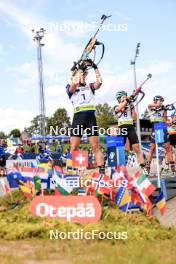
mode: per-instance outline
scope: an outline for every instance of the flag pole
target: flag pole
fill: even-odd
[[[127,206],[125,213],[125,217],[127,215],[130,204],[130,200],[127,205]]]
[[[137,88],[137,84],[136,69],[136,60],[139,54],[140,45],[140,41],[139,43],[137,43],[134,59],[133,60],[132,59],[130,63],[133,67],[134,83],[134,90],[138,89]],[[140,150],[142,146],[141,143],[141,134],[140,129],[141,131],[140,126],[140,121],[138,104],[137,104],[135,108],[137,115],[136,126],[137,130],[137,134],[139,142]]]
[[[157,183],[159,189],[160,187],[161,189],[160,175],[159,159],[159,152],[158,147],[158,143],[156,143],[156,161],[157,165],[156,163],[157,167],[157,176],[158,182],[157,180],[158,185]]]

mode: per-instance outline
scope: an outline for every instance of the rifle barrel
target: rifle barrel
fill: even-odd
[[[153,76],[149,75],[147,77],[142,83],[139,87],[141,87]]]
[[[102,15],[101,22],[99,26],[99,27],[95,33],[93,37],[95,37],[98,33],[104,22],[107,18],[111,17],[111,15],[107,16],[106,15]]]

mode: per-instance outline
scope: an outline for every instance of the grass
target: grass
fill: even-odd
[[[39,218],[34,216],[29,213],[29,203],[25,201],[14,209],[10,209],[9,203],[10,197],[6,195],[5,200],[0,198],[0,206],[3,206],[6,211],[0,212],[0,263],[43,263],[61,263],[65,264],[70,263],[111,263],[127,263],[131,264],[136,263],[146,264],[169,263],[169,264],[176,263],[176,254],[175,250],[176,238],[176,229],[161,227],[156,218],[148,219],[143,213],[130,213],[126,215],[114,207],[104,209],[101,220],[97,223],[91,224],[79,224]],[[98,238],[94,240],[49,240],[49,233],[51,229],[61,232],[65,232],[81,230],[85,231],[97,230],[107,232],[127,232],[128,236],[128,240],[102,240]],[[22,199],[20,192],[14,191],[13,196],[15,201]]]

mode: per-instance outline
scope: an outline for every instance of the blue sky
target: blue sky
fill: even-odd
[[[31,28],[38,29],[45,26],[47,33],[44,38],[43,58],[45,81],[46,107],[46,112],[49,117],[58,107],[65,107],[67,104],[67,109],[70,116],[72,115],[72,107],[67,98],[64,87],[69,80],[70,74],[70,69],[73,61],[78,59],[81,54],[86,43],[95,31],[73,31],[75,30],[65,31],[58,30],[52,25],[79,25],[87,23],[97,22],[103,13],[113,15],[105,24],[113,23],[117,26],[126,25],[127,31],[109,31],[106,29],[98,35],[98,40],[103,41],[106,47],[104,58],[100,65],[104,83],[101,89],[97,93],[97,103],[101,103],[108,102],[112,107],[115,103],[114,97],[115,93],[118,89],[127,89],[130,93],[133,89],[133,78],[132,71],[129,61],[134,55],[136,43],[140,41],[141,43],[140,55],[137,61],[137,78],[139,84],[150,71],[154,76],[145,87],[146,96],[140,107],[141,114],[154,94],[162,94],[166,99],[167,103],[174,101],[175,86],[176,80],[175,74],[176,54],[175,50],[176,44],[175,28],[176,24],[175,9],[176,11],[176,2],[173,0],[158,0],[152,1],[136,0],[132,1],[128,0],[114,1],[95,1],[91,0],[87,1],[73,0],[58,1],[50,0],[16,0],[12,1],[0,0],[0,67],[1,73],[0,77],[1,97],[0,113],[3,118],[0,123],[0,129],[7,132],[16,127],[23,129],[34,116],[38,114],[38,88],[36,54],[36,49],[35,44],[32,40]],[[90,78],[93,78],[93,72]]]

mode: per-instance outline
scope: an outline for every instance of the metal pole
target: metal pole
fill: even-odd
[[[156,159],[157,163],[156,161],[157,167],[157,182],[158,188],[161,188],[161,184],[160,173],[159,160],[159,156],[158,143],[156,143]]]
[[[43,70],[42,55],[42,51],[41,49],[44,45],[41,41],[45,33],[45,31],[42,27],[39,31],[34,32],[34,30],[31,31],[34,33],[35,33],[33,40],[36,41],[37,45],[37,55],[38,69],[39,87],[39,104],[40,122],[40,135],[45,138],[44,139],[45,141],[46,131],[46,126],[45,121],[46,117],[45,112],[45,98],[44,91],[43,74]]]
[[[133,65],[133,69],[134,81],[134,89],[136,90],[138,88],[137,85],[136,70],[136,60],[138,56],[139,53],[140,43],[137,43],[135,55],[134,60],[131,61],[131,65]],[[137,129],[137,133],[139,141],[140,148],[141,150],[141,138],[140,123],[139,112],[138,103],[135,108],[137,116],[137,123],[136,121]]]

